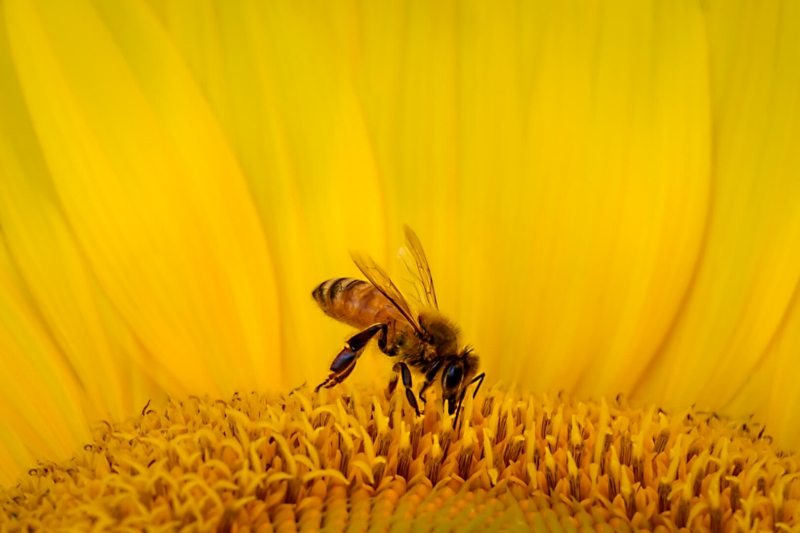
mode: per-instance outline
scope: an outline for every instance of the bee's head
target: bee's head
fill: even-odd
[[[465,395],[467,387],[471,382],[477,371],[479,363],[479,359],[477,355],[473,354],[471,348],[467,347],[459,354],[454,358],[448,361],[445,365],[442,372],[442,395],[443,401],[447,401],[449,414],[453,414]]]

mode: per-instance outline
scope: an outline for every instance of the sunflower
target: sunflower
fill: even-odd
[[[0,8],[0,529],[83,528],[292,531],[543,530],[797,529],[800,525],[800,427],[793,421],[800,402],[800,296],[800,4],[793,2],[341,2],[1,1]],[[434,401],[419,416],[386,387],[392,364],[376,350],[363,356],[346,384],[314,393],[348,328],[322,316],[309,295],[315,285],[334,276],[359,276],[346,250],[363,250],[392,272],[404,222],[418,231],[433,269],[442,311],[455,320],[480,357],[487,383],[474,399],[468,394],[459,423]]]

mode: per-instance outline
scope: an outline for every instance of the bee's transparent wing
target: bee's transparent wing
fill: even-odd
[[[351,253],[351,255],[356,265],[367,278],[371,284],[381,292],[394,306],[403,316],[406,320],[415,330],[419,335],[425,335],[415,318],[407,302],[400,291],[381,267],[376,264],[372,258]]]
[[[404,263],[406,268],[413,278],[416,292],[422,304],[438,310],[438,302],[436,297],[432,275],[427,259],[420,241],[416,234],[407,226],[405,226],[406,247],[402,248],[399,254]]]

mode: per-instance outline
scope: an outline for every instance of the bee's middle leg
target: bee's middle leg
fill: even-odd
[[[355,367],[357,360],[363,352],[369,342],[379,331],[382,332],[382,338],[385,338],[387,328],[386,324],[375,324],[351,337],[345,344],[345,346],[334,359],[330,367],[331,372],[327,379],[315,388],[316,393],[322,388],[330,388],[340,383],[350,375]]]
[[[420,414],[419,407],[416,398],[412,389],[412,378],[411,373],[408,367],[405,363],[399,362],[394,365],[393,370],[400,375],[405,389],[405,394],[409,403],[415,411],[418,417]],[[393,389],[392,383],[396,386],[397,378],[395,377],[390,384],[390,388]]]
[[[431,366],[425,373],[424,382],[422,388],[420,389],[419,396],[420,400],[424,403],[427,403],[425,393],[432,384],[435,378],[443,363],[443,359],[440,359],[435,362]]]

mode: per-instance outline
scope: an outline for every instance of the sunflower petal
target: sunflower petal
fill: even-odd
[[[800,278],[800,171],[800,9],[795,3],[746,5],[721,1],[709,3],[706,15],[712,61],[713,116],[715,129],[713,200],[706,243],[694,284],[672,334],[658,360],[640,387],[641,394],[662,401],[668,408],[693,403],[740,415],[769,410],[775,418],[784,420],[797,403],[795,387],[783,385],[770,394],[763,394],[800,370],[800,339],[790,329],[797,323],[797,295]],[[781,424],[781,434],[795,444],[800,436],[796,424]]]
[[[721,363],[711,379],[706,401],[728,401],[726,411],[734,413],[755,413],[781,444],[797,448],[800,444],[800,426],[795,422],[800,396],[795,378],[800,370],[800,272],[800,208],[800,125],[800,9],[793,3],[748,7],[712,2],[709,11],[710,30],[719,60],[716,86],[720,103],[717,113],[720,126],[719,179],[729,196],[727,209],[736,223],[727,228],[719,228],[722,242],[737,243],[718,252],[718,276],[725,269],[725,288],[736,300],[737,323],[732,331],[732,342],[722,350]],[[734,278],[745,271],[736,288]]]
[[[536,390],[579,390],[590,393],[630,390],[669,331],[691,281],[701,245],[707,214],[710,134],[706,45],[701,11],[690,2],[662,12],[654,2],[628,2],[592,9],[593,5],[529,4],[519,13],[510,5],[492,6],[491,18],[486,4],[469,5],[460,15],[463,48],[459,57],[459,251],[459,318],[480,351],[490,354],[482,363],[495,378],[517,381]]]
[[[0,354],[0,375],[14,378],[5,380],[0,390],[0,418],[3,422],[0,432],[0,485],[10,484],[21,471],[36,464],[35,459],[63,460],[83,442],[89,441],[90,437],[82,409],[81,392],[73,371],[63,359],[47,331],[43,330],[30,296],[22,288],[23,284],[4,246],[0,246]]]
[[[10,2],[5,5],[12,55],[26,102],[65,217],[102,290],[147,351],[186,390],[232,391],[237,387],[279,386],[282,376],[277,305],[270,257],[244,180],[220,130],[196,86],[154,17],[140,3],[105,3],[96,10],[88,3],[59,4]]]
[[[165,2],[157,12],[212,106],[245,173],[273,256],[281,309],[281,336],[286,354],[304,354],[286,368],[286,380],[293,386],[317,375],[321,381],[335,351],[329,340],[347,329],[323,318],[308,295],[317,284],[335,276],[358,275],[346,251],[351,247],[371,253],[387,265],[386,231],[382,185],[353,80],[345,74],[356,68],[350,64],[355,53],[348,37],[356,15],[348,9],[307,9],[289,2],[272,2],[267,4],[225,3],[204,8],[182,2]],[[353,379],[373,376],[386,366],[375,366],[372,355],[361,360]]]

